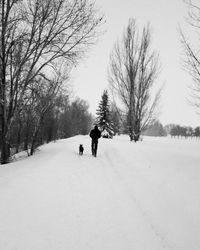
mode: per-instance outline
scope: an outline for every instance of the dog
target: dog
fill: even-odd
[[[79,146],[79,155],[83,155],[84,149],[83,145],[81,143]]]

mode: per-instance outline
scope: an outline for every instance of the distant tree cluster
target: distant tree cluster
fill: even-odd
[[[169,133],[171,136],[172,137],[176,137],[180,138],[178,137],[190,138],[197,137],[195,138],[200,138],[200,127],[197,127],[193,128],[189,126],[172,125],[167,125],[166,128],[169,132]]]
[[[89,113],[88,108],[89,110],[89,106],[87,102],[79,98],[78,98],[73,101],[74,102],[68,103],[67,99],[63,104],[62,110],[59,114],[58,127],[58,138],[66,138],[80,134],[84,135],[88,134],[93,122],[93,116]]]
[[[144,135],[153,136],[167,136],[167,133],[165,129],[162,124],[158,121],[156,121],[148,127],[142,134]]]

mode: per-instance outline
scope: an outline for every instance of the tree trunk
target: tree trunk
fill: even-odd
[[[1,146],[1,164],[4,164],[9,163],[10,153],[10,144],[8,142],[6,136],[7,138],[6,133],[6,129],[4,121],[2,121],[2,127],[1,142],[2,143]]]
[[[37,127],[33,135],[31,145],[30,155],[34,155],[33,154],[35,150],[35,147],[36,141],[39,131],[41,127],[41,125],[39,125],[38,128]]]
[[[134,135],[134,140],[135,142],[139,141],[139,135],[137,134],[138,135]]]
[[[17,154],[19,152],[19,148],[21,143],[21,135],[22,125],[20,120],[19,122],[19,126],[17,134],[17,139],[16,152]]]
[[[129,133],[130,141],[133,141],[134,137],[132,129],[130,127]]]
[[[36,132],[33,136],[31,146],[30,155],[34,155],[33,154],[35,150],[35,145],[38,132],[36,130]]]
[[[1,123],[1,130],[2,128],[1,135],[1,164],[4,164],[9,163],[10,153],[10,145],[7,138],[8,126],[8,124],[6,123],[4,107],[3,106],[1,112],[2,110]]]
[[[134,123],[134,140],[135,142],[139,141],[140,133],[139,125],[139,121],[137,119]]]

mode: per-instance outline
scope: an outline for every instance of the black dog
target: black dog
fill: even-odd
[[[83,145],[81,143],[79,146],[79,155],[83,155],[84,149]]]

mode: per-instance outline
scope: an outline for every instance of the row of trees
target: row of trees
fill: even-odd
[[[197,127],[193,128],[189,126],[183,126],[171,124],[165,127],[166,131],[168,131],[168,135],[169,134],[173,137],[186,137],[184,138],[193,137],[200,137],[200,127]]]
[[[70,137],[79,134],[88,134],[92,124],[93,120],[92,116],[88,110],[89,106],[85,101],[78,98],[72,101],[71,102],[69,96],[65,95],[62,93],[54,97],[47,96],[41,97],[41,92],[37,101],[35,98],[34,102],[26,106],[20,114],[13,119],[13,125],[10,130],[10,142],[9,148],[12,150],[11,155],[20,151],[23,150],[27,151],[28,155],[32,155],[37,147],[43,143],[47,143],[53,140]]]
[[[163,127],[163,126],[159,121],[155,121],[155,122],[148,126],[148,128],[142,133],[143,135],[152,136],[156,136],[160,137],[163,136],[167,136],[167,131],[165,127]]]
[[[197,127],[193,128],[189,126],[184,126],[172,124],[169,124],[164,126],[158,121],[156,121],[148,127],[146,131],[143,132],[143,135],[154,136],[166,136],[170,135],[172,137],[183,137],[185,138],[200,137],[200,127]]]
[[[193,128],[189,126],[183,126],[174,124],[170,124],[163,126],[158,120],[148,127],[146,131],[144,131],[143,135],[154,136],[165,136],[169,135],[172,137],[182,137],[186,138],[193,137],[200,137],[200,127],[197,127]]]
[[[31,153],[33,153],[35,147],[38,142],[38,137],[42,130],[47,131],[43,124],[49,123],[58,115],[60,96],[59,94],[64,83],[68,79],[68,75],[72,67],[79,62],[88,46],[93,42],[96,35],[97,29],[102,21],[102,17],[99,16],[93,4],[87,0],[2,0],[0,3],[0,122],[1,164],[5,164],[9,161],[10,151],[10,146],[13,142],[17,145],[20,145],[19,141],[23,140],[31,142]]]

